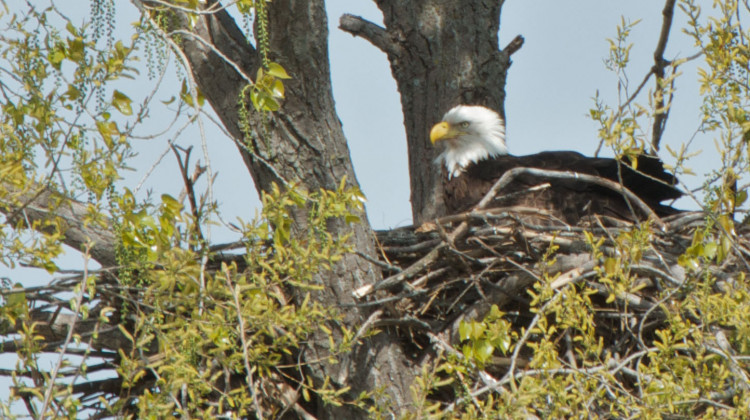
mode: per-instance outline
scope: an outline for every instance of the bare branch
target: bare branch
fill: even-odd
[[[197,202],[194,186],[197,180],[206,168],[196,164],[196,170],[192,176],[189,175],[188,168],[192,146],[184,150],[173,144],[171,148],[176,157],[190,206],[192,215],[195,221],[194,230],[195,237],[202,243],[206,242],[200,226],[201,212]],[[184,153],[184,161],[180,155],[178,149]],[[180,202],[182,202],[182,197],[180,197]]]
[[[367,20],[359,16],[349,14],[345,14],[340,17],[339,26],[340,29],[355,36],[362,37],[387,54],[397,53],[398,48],[397,44],[389,37],[386,29]]]
[[[68,347],[72,341],[77,321],[81,315],[80,310],[86,290],[85,286],[88,279],[88,259],[84,264],[84,274],[81,279],[79,289],[75,298],[75,304],[76,312],[73,317],[67,332],[64,343],[61,347],[57,361],[50,373],[47,388],[45,390],[40,412],[46,415],[47,408],[50,404],[57,376],[65,360],[65,355]]]
[[[663,94],[664,90],[659,85],[664,78],[665,73],[665,69],[670,63],[663,57],[666,47],[672,23],[674,12],[674,7],[676,0],[667,0],[664,8],[662,12],[663,16],[663,21],[660,35],[654,55],[654,59],[655,63],[651,71],[656,77],[656,102],[655,107],[656,111],[652,128],[652,146],[657,150],[659,150],[660,141],[665,129],[667,120],[669,113],[669,109],[664,109],[665,105]]]

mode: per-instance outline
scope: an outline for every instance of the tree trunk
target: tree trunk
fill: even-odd
[[[374,0],[384,15],[385,29],[357,16],[345,15],[340,20],[341,29],[366,39],[387,54],[400,93],[408,145],[413,221],[418,224],[444,214],[441,168],[433,164],[438,152],[430,143],[428,134],[432,125],[438,121],[447,110],[458,104],[481,104],[496,110],[504,117],[504,107],[506,74],[510,64],[509,55],[520,46],[520,37],[506,50],[499,50],[498,41],[499,21],[503,0],[472,0],[466,1],[440,0],[408,1]]]
[[[261,62],[260,52],[249,45],[231,17],[225,11],[203,15],[192,32],[204,41],[189,36],[184,37],[181,46],[190,63],[197,84],[235,140],[259,191],[269,190],[274,182],[298,185],[307,190],[334,189],[345,176],[349,186],[357,185],[346,140],[334,107],[329,70],[327,22],[323,0],[275,0],[268,4],[271,60],[280,63],[293,78],[285,82],[286,98],[280,110],[264,118],[256,114],[249,116],[250,139],[243,132],[238,103],[241,90],[248,84],[245,78],[253,79]],[[409,388],[414,376],[395,337],[387,332],[382,332],[358,347],[344,360],[337,356],[337,364],[320,363],[330,356],[327,335],[320,333],[302,353],[308,369],[319,385],[327,377],[340,387],[351,387],[350,396],[355,397],[361,392],[384,388],[387,394],[382,402],[392,408],[396,416],[408,404]],[[324,306],[342,308],[344,327],[354,331],[367,319],[369,312],[356,308],[352,291],[358,287],[376,282],[380,277],[379,269],[360,257],[350,253],[327,272],[314,279],[327,286],[314,297]],[[364,255],[375,256],[373,234],[364,213],[360,224],[331,223],[330,230],[333,235],[351,234],[351,245]],[[351,407],[333,407],[320,404],[318,415],[322,418],[366,418],[368,413]],[[296,219],[296,229],[304,230],[304,215],[302,211]],[[335,333],[340,326],[329,325]],[[250,142],[249,147],[242,146],[243,140]],[[220,51],[224,57],[215,53],[212,49]],[[225,57],[235,63],[227,63]]]

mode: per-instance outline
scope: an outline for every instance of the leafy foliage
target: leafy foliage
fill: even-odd
[[[93,409],[106,413],[156,418],[234,413],[237,418],[261,410],[273,413],[285,408],[274,395],[301,391],[307,397],[320,391],[331,403],[338,403],[341,392],[304,381],[295,356],[311,332],[336,332],[337,311],[306,297],[292,303],[288,297],[293,288],[303,297],[323,287],[312,279],[330,268],[348,249],[347,238],[330,235],[326,225],[335,219],[354,224],[363,210],[361,192],[343,185],[335,191],[304,192],[298,189],[276,189],[263,196],[264,210],[254,222],[237,221],[241,254],[216,253],[204,239],[203,232],[216,222],[216,205],[207,194],[186,210],[183,199],[163,193],[157,202],[117,183],[135,155],[136,131],[146,121],[155,92],[139,104],[119,81],[138,77],[139,52],[145,50],[151,79],[166,71],[170,43],[180,39],[163,37],[175,22],[168,9],[143,17],[130,44],[113,39],[114,2],[104,0],[91,3],[97,17],[92,26],[78,26],[52,4],[45,8],[32,6],[6,23],[1,53],[6,72],[16,77],[0,83],[3,96],[0,129],[0,204],[6,220],[0,232],[0,260],[8,266],[29,265],[55,273],[67,237],[74,230],[108,230],[107,239],[116,242],[117,266],[101,271],[88,264],[95,237],[80,242],[85,267],[75,274],[41,287],[4,283],[0,323],[4,336],[16,336],[5,342],[4,351],[17,353],[17,365],[10,373],[14,392],[1,411],[9,417],[21,398],[34,415],[74,418]],[[275,110],[284,91],[281,79],[290,78],[279,64],[267,62],[251,92],[258,109]],[[179,100],[176,118],[192,109],[194,122],[205,98],[186,78],[176,96]],[[307,212],[305,236],[294,233],[291,212]],[[26,212],[44,205],[46,217],[29,219]],[[251,13],[259,3],[239,2],[243,13]],[[109,371],[109,379],[88,378],[90,372]],[[49,353],[57,367],[51,371],[42,368]],[[69,208],[81,223],[71,224]]]
[[[304,197],[297,193],[276,191],[263,197],[264,207],[262,219],[241,226],[245,248],[241,259],[230,263],[222,262],[213,270],[201,266],[200,252],[179,246],[191,240],[175,228],[174,222],[189,219],[174,199],[165,196],[155,215],[143,210],[136,212],[125,209],[121,232],[123,245],[140,258],[124,262],[133,264],[137,282],[128,288],[131,298],[122,302],[123,310],[133,314],[135,321],[126,336],[131,341],[130,350],[121,352],[118,373],[125,379],[123,386],[127,391],[140,388],[149,383],[148,399],[138,399],[137,413],[141,416],[156,416],[215,414],[231,411],[242,418],[261,406],[270,413],[283,408],[259,396],[268,392],[280,375],[290,375],[281,365],[294,365],[294,356],[307,335],[339,317],[332,308],[325,308],[307,298],[297,303],[287,301],[288,288],[315,289],[321,286],[312,283],[313,275],[329,268],[347,249],[344,238],[332,238],[324,229],[330,217],[348,217],[352,204],[357,208],[357,194],[349,191],[320,192]],[[305,207],[310,203],[309,236],[303,240],[291,236],[289,218],[290,207]],[[111,409],[116,412],[125,410],[132,401],[123,397]],[[175,395],[185,394],[185,404],[175,400]]]

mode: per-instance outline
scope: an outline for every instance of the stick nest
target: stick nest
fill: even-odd
[[[644,389],[653,379],[641,373],[660,343],[659,331],[670,331],[670,322],[682,318],[706,333],[698,349],[687,344],[678,356],[697,359],[699,352],[716,352],[733,372],[727,380],[717,382],[714,388],[690,409],[692,414],[704,412],[709,406],[734,407],[739,394],[750,389],[747,358],[736,357],[746,351],[728,314],[707,314],[708,306],[701,308],[697,296],[720,296],[749,292],[744,275],[748,267],[750,229],[744,228],[729,233],[715,219],[701,212],[687,212],[637,225],[594,217],[577,226],[567,226],[547,217],[532,208],[497,208],[460,214],[417,229],[411,227],[379,232],[380,264],[387,276],[381,283],[359,289],[355,294],[363,304],[376,307],[374,326],[399,329],[416,356],[431,348],[467,361],[466,352],[461,350],[467,343],[459,334],[462,322],[483,321],[494,305],[503,313],[513,332],[513,344],[505,351],[496,348],[489,362],[474,365],[480,372],[470,394],[472,398],[492,390],[509,389],[525,375],[540,375],[544,369],[535,369],[535,350],[527,344],[540,339],[539,321],[544,318],[548,324],[560,321],[560,309],[550,312],[547,303],[572,290],[587,296],[594,327],[592,334],[602,346],[593,359],[576,339],[583,331],[563,320],[554,336],[558,367],[545,372],[574,372],[590,376],[592,372],[606,372],[616,393],[642,403]],[[445,398],[445,404],[455,404],[455,393]],[[720,257],[712,243],[724,248]],[[543,296],[541,301],[534,301],[534,296]],[[603,405],[600,414],[609,412]]]

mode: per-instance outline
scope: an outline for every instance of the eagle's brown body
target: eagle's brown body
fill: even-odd
[[[682,193],[674,187],[676,179],[665,171],[661,161],[654,157],[642,156],[638,158],[638,172],[619,160],[607,158],[590,158],[573,151],[556,151],[524,156],[501,155],[475,162],[463,168],[462,173],[449,179],[445,176],[444,195],[447,213],[452,214],[469,210],[479,202],[506,171],[522,167],[556,171],[563,171],[598,176],[622,184],[637,196],[659,216],[665,216],[678,211],[660,202],[680,197]],[[515,178],[508,186],[497,193],[496,198],[489,207],[508,206],[532,207],[550,213],[550,222],[559,221],[569,224],[577,224],[582,217],[589,215],[602,215],[628,221],[644,220],[645,215],[625,199],[620,192],[577,179],[552,179],[528,175],[522,175]],[[532,188],[547,183],[548,187]]]

